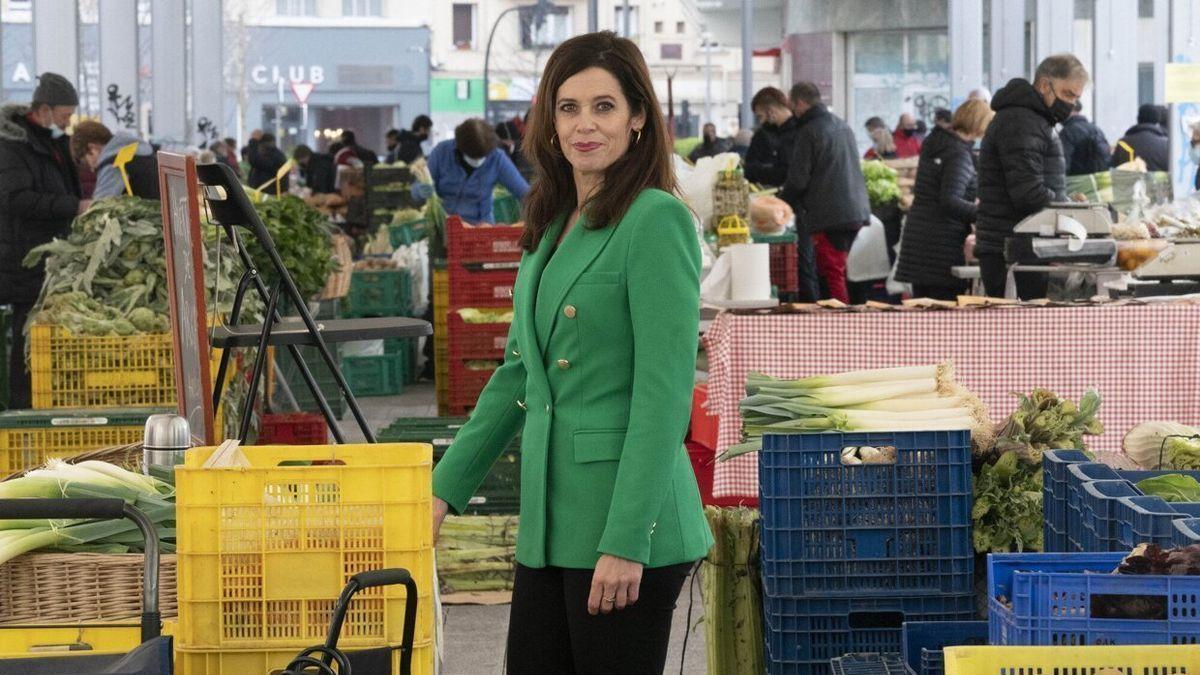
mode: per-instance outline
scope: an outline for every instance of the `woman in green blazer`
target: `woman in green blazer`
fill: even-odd
[[[514,290],[514,318],[503,362],[481,395],[474,413],[434,471],[435,533],[447,512],[460,513],[515,433],[521,432],[521,501],[516,574],[508,641],[509,673],[662,673],[674,606],[691,565],[706,554],[713,541],[683,443],[688,423],[698,338],[700,253],[691,213],[676,197],[669,141],[645,62],[634,43],[606,32],[579,36],[562,43],[548,59],[523,145],[538,173],[525,204],[525,250]]]

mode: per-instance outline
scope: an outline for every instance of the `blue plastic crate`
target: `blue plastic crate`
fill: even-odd
[[[1125,480],[1102,480],[1085,483],[1082,487],[1081,514],[1083,534],[1083,547],[1085,552],[1101,552],[1129,550],[1120,543],[1119,530],[1116,519],[1116,513],[1119,498],[1142,495],[1131,483]]]
[[[1095,462],[1073,464],[1067,467],[1067,478],[1065,499],[1066,529],[1068,544],[1066,552],[1081,552],[1085,550],[1082,544],[1083,538],[1081,512],[1082,490],[1085,483],[1098,480],[1118,480],[1119,476],[1115,470],[1106,464]]]
[[[1200,503],[1169,503],[1158,497],[1150,496],[1120,497],[1115,513],[1119,549],[1127,551],[1141,543],[1154,543],[1168,548],[1175,544],[1176,531],[1173,523],[1176,519],[1200,516]]]
[[[962,622],[905,622],[902,629],[903,655],[905,663],[909,670],[916,675],[943,675],[943,648],[949,646],[986,645],[988,641],[988,621],[964,621]]]
[[[970,593],[972,586],[974,557],[971,540],[971,466],[969,432],[835,433],[766,436],[760,458],[762,568],[765,591],[774,596],[945,593]],[[841,448],[864,445],[897,447],[896,464],[842,466]]]
[[[1076,463],[1094,462],[1093,458],[1082,450],[1051,450],[1043,453],[1043,503],[1045,521],[1053,525],[1055,530],[1066,533],[1066,488],[1068,467]]]
[[[1111,574],[1126,554],[1115,553],[1043,554],[994,554],[989,557],[989,636],[991,645],[1032,646],[1175,644],[1200,644],[1200,578],[1183,576],[1140,576]],[[1130,618],[1129,611],[1150,611],[1155,618]],[[1011,607],[1000,601],[1000,597],[1010,599]]]
[[[1066,533],[1058,530],[1049,520],[1044,522],[1043,533],[1043,550],[1049,552],[1067,552],[1068,541]]]
[[[1175,546],[1188,546],[1196,544],[1200,544],[1200,518],[1182,518],[1174,521],[1173,524],[1176,530]]]
[[[892,653],[881,654],[877,653],[857,653],[831,659],[829,664],[832,675],[905,675],[905,666],[900,654]]]
[[[969,595],[934,595],[884,598],[778,598],[764,595],[764,630],[767,649],[768,674],[777,675],[827,675],[830,660],[847,654],[864,652],[897,653],[901,651],[901,626],[907,621],[963,621],[973,618],[975,596]]]

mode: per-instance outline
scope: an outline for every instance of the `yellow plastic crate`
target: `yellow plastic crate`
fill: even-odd
[[[1017,647],[951,647],[944,650],[945,675],[1100,675],[1103,670],[1126,675],[1200,675],[1200,647],[1193,645],[1155,645],[1151,646]]]
[[[140,624],[126,624],[70,626],[0,626],[0,659],[29,658],[45,656],[72,656],[126,653],[138,645],[141,637]]]
[[[296,650],[323,641],[335,600],[350,577],[362,571],[400,567],[411,571],[419,591],[416,643],[431,639],[432,624],[431,446],[425,443],[327,446],[263,446],[242,448],[251,467],[203,469],[215,447],[189,450],[184,465],[176,468],[179,620],[178,645],[189,650],[267,649]],[[402,642],[405,588],[394,586],[358,592],[345,622],[340,643],[349,648]]]
[[[303,649],[255,650],[195,650],[177,647],[175,651],[175,675],[266,675],[286,667]],[[432,675],[434,671],[434,650],[429,642],[415,648],[412,665],[412,675]],[[399,650],[393,653],[392,672],[399,673]]]
[[[29,332],[32,404],[35,409],[124,407],[172,407],[176,405],[173,342],[170,332],[127,336],[76,336],[58,325],[34,324]],[[213,349],[213,374],[219,364],[220,352]]]
[[[53,411],[19,410],[0,412],[0,477],[41,465],[49,458],[67,457],[99,448],[140,442],[143,438],[145,420],[149,415],[172,411],[165,409],[62,409]]]

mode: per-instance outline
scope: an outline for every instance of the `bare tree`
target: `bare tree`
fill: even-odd
[[[226,89],[234,92],[237,109],[237,123],[236,136],[240,145],[245,136],[245,124],[249,95],[247,74],[248,70],[247,55],[249,44],[249,34],[247,19],[253,0],[225,0],[224,41],[227,58],[225,72]]]

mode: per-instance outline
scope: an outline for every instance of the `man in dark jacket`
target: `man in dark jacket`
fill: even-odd
[[[279,170],[287,161],[286,157],[281,150],[277,147],[274,135],[266,132],[259,140],[250,154],[248,160],[251,168],[249,175],[249,187],[258,188],[263,185],[274,180]],[[285,193],[288,189],[288,179],[285,175],[280,181],[279,189]],[[275,190],[272,184],[268,189],[272,194]]]
[[[1066,165],[1066,176],[1088,175],[1108,171],[1112,151],[1106,137],[1101,129],[1089,120],[1081,113],[1082,105],[1077,102],[1074,113],[1063,123],[1059,136]]]
[[[1124,137],[1118,142],[1111,161],[1112,166],[1116,167],[1139,158],[1145,161],[1147,170],[1152,172],[1169,170],[1170,142],[1166,127],[1161,124],[1162,114],[1159,110],[1161,106],[1146,104],[1140,106],[1136,125],[1127,130]]]
[[[315,153],[308,145],[300,144],[293,152],[293,159],[299,167],[305,186],[311,189],[314,194],[325,194],[337,192],[335,188],[336,180],[336,173],[332,156],[321,153]]]
[[[13,104],[0,108],[0,304],[12,305],[9,367],[10,385],[10,408],[30,407],[30,379],[24,355],[24,325],[44,281],[44,265],[31,269],[23,267],[23,260],[30,250],[55,238],[68,236],[72,218],[89,208],[90,200],[82,200],[75,164],[71,158],[69,140],[63,132],[78,104],[78,95],[68,80],[54,73],[43,73],[29,106]]]
[[[1048,57],[1038,66],[1033,83],[1016,77],[995,94],[991,102],[996,114],[982,141],[979,164],[979,200],[975,252],[980,261],[981,276],[989,296],[1004,297],[1009,267],[1005,257],[1005,243],[1019,221],[1047,207],[1050,203],[1065,200],[1065,162],[1055,126],[1069,119],[1088,82],[1088,72],[1075,56],[1066,53]],[[1016,275],[1017,292],[1021,299],[1045,298],[1048,275],[1024,272]]]
[[[393,163],[399,161],[408,164],[424,156],[421,144],[428,139],[432,128],[432,120],[426,115],[419,115],[412,121],[411,130],[396,130],[395,145],[389,147],[387,158],[388,163]]]
[[[846,280],[846,265],[848,254],[859,229],[870,221],[870,206],[861,167],[854,133],[844,121],[829,111],[822,103],[818,87],[810,82],[801,82],[792,87],[790,97],[799,125],[786,180],[780,196],[791,205],[799,221],[798,233],[801,256],[806,256],[809,245],[815,254],[815,269],[827,291],[822,295],[850,303]],[[802,295],[807,279],[810,293],[815,280],[812,267],[806,271],[803,257],[800,261]]]
[[[765,87],[755,94],[752,100],[752,111],[761,124],[753,135],[744,162],[744,174],[749,181],[770,187],[781,187],[787,178],[787,171],[799,124],[792,111],[785,94],[775,87]]]

